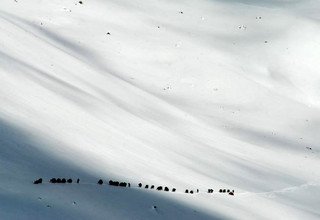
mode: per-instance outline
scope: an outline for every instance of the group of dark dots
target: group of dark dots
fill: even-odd
[[[143,187],[146,189],[155,189],[159,191],[163,191],[162,190],[166,192],[168,192],[171,190],[167,187],[159,186],[155,187],[155,185],[148,185],[148,184]],[[138,185],[139,188],[142,188],[143,186],[142,182],[141,184],[140,182]],[[176,192],[176,188],[172,188],[171,191],[172,192]]]
[[[131,187],[131,184],[130,183],[122,182],[117,181],[109,180],[109,185],[112,186],[127,187]],[[98,185],[102,185],[104,183],[102,179],[100,179],[97,183]]]
[[[138,186],[139,188],[152,189],[156,189],[157,191],[161,191],[170,192],[170,190],[166,185],[165,187],[161,186],[150,185],[148,184],[144,185],[141,183],[139,183]],[[73,181],[70,177],[69,179],[63,178],[51,178],[49,182],[54,184],[59,183],[73,183]],[[109,180],[108,184],[111,186],[124,187],[131,187],[131,184],[126,182],[121,182],[117,181]],[[230,195],[234,196],[234,190],[226,189],[221,189],[220,188],[219,193],[227,193]],[[193,190],[186,189],[184,192],[188,194],[190,194],[199,193],[199,189]],[[37,184],[41,184],[43,181],[43,179],[41,178],[36,180],[32,183]],[[99,185],[103,185],[104,183],[105,182],[101,179],[99,179],[97,183]],[[207,193],[212,193],[215,191],[212,189],[208,189]],[[171,191],[172,192],[176,192],[176,188],[172,188]],[[79,184],[80,180],[79,177],[75,182]]]
[[[196,193],[194,192],[199,193],[199,189],[198,189],[195,191],[187,189],[186,188],[185,193],[195,194],[193,193]]]
[[[58,183],[72,183],[73,181],[70,177],[69,179],[63,178],[52,178],[52,180],[51,178],[49,182],[51,183],[55,183],[53,184]],[[77,179],[76,183],[79,183],[80,181],[81,180]]]
[[[54,184],[59,183],[72,183],[73,181],[70,177],[69,179],[63,178],[51,178],[49,182]],[[44,181],[42,180],[44,179],[40,178],[36,180],[32,183],[36,184],[40,184]],[[79,183],[80,181],[80,179],[78,179],[77,178],[76,183]]]
[[[234,196],[234,190],[226,189],[219,189],[219,193],[228,193],[230,195]],[[212,193],[215,191],[212,189],[208,189],[207,193]]]
[[[220,188],[219,193],[228,193],[230,195],[234,196],[234,190],[226,189],[221,189]]]

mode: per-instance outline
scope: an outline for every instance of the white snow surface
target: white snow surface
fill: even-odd
[[[83,0],[83,5],[74,0],[0,0],[0,219],[236,219],[320,219],[320,212],[320,1],[314,0]],[[136,188],[138,182],[178,188],[176,194]],[[122,188],[96,184],[100,178],[106,181],[110,179],[131,182],[132,188]],[[53,177],[80,178],[80,184],[49,184],[48,180]],[[220,188],[235,189],[235,196],[217,193]],[[184,194],[185,189],[201,189],[199,194]],[[44,184],[34,185],[33,180],[42,177]],[[215,190],[213,194],[205,193],[209,187]]]

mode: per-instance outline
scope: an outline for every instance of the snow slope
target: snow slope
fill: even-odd
[[[320,37],[320,2],[308,0],[274,0],[270,1],[242,0],[148,0],[84,0],[82,5],[73,0],[2,0],[0,6],[0,219],[241,219],[320,219],[320,187],[320,141],[318,137],[320,130]],[[178,193],[168,193],[134,188],[126,189],[95,185],[99,178],[129,181],[133,186],[140,182],[177,188]],[[40,177],[46,180],[53,177],[81,178],[81,184],[63,185],[32,185],[32,181]],[[209,194],[205,193],[208,188],[230,188],[236,191],[234,197],[219,193]],[[192,195],[183,193],[186,188],[200,189],[200,193]]]

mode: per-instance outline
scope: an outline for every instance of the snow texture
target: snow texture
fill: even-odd
[[[320,87],[320,2],[315,0],[126,0],[83,0],[82,4],[74,0],[1,0],[0,8],[0,219],[184,219],[320,219]],[[113,179],[132,183],[131,189],[96,184],[100,178],[106,181]],[[150,185],[176,187],[176,193],[137,188],[139,182]],[[49,179],[55,177],[80,178],[80,184],[49,184]],[[235,189],[235,196],[218,193],[219,188]],[[201,193],[185,194],[185,189],[199,189]],[[31,183],[39,177],[45,181],[37,186]],[[206,193],[211,187],[215,193]]]

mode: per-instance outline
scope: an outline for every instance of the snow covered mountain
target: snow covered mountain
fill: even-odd
[[[0,219],[320,219],[320,213],[320,80],[320,2],[316,0],[168,0],[85,0],[81,2],[73,0],[1,0],[0,8]],[[99,178],[107,181],[113,179],[130,182],[131,189],[96,184]],[[51,184],[47,181],[52,177],[80,178],[80,184]],[[140,183],[178,189],[174,193],[138,188]],[[236,190],[234,196],[218,192],[220,188]],[[34,185],[32,181],[41,177],[44,184]],[[201,191],[194,194],[184,194],[185,189]],[[215,189],[213,194],[206,193],[209,188]]]

